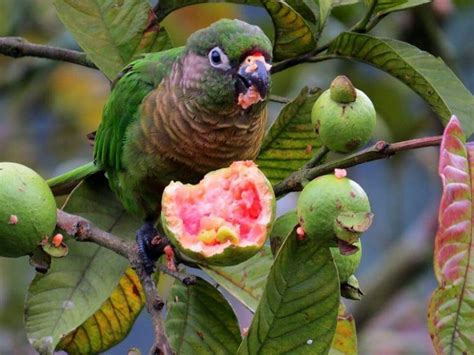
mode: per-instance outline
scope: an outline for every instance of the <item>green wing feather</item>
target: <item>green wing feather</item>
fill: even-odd
[[[143,57],[133,62],[125,68],[114,83],[112,92],[105,107],[101,123],[97,132],[95,145],[94,156],[95,161],[98,166],[106,170],[119,171],[122,167],[122,154],[124,141],[127,129],[131,123],[139,118],[141,104],[145,97],[158,86],[164,77],[170,72],[173,62],[180,56],[183,51],[183,47],[180,47],[161,52],[145,54]]]

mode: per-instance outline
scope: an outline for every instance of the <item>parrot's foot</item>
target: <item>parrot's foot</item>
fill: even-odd
[[[145,270],[147,274],[152,274],[154,271],[156,262],[159,257],[164,254],[166,247],[169,246],[169,241],[166,237],[161,235],[158,230],[154,227],[154,223],[150,221],[146,221],[137,232],[136,237],[138,248],[139,255],[143,264]]]

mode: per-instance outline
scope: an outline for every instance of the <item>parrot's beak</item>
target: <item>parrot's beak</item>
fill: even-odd
[[[237,89],[239,93],[239,104],[245,109],[249,106],[257,102],[264,100],[268,92],[270,84],[270,73],[271,65],[267,63],[263,55],[257,54],[247,56],[239,68],[238,74]]]

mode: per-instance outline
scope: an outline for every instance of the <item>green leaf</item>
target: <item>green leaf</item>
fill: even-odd
[[[86,321],[103,303],[111,294],[128,266],[127,260],[111,251],[91,243],[78,242],[66,236],[65,241],[69,248],[69,256],[58,259],[53,257],[50,269],[47,274],[37,274],[29,288],[25,309],[25,319],[27,336],[31,344],[40,352],[48,353],[54,349],[62,337],[75,329]],[[81,183],[73,192],[65,205],[64,210],[70,213],[77,214],[91,221],[99,227],[123,238],[130,238],[134,236],[140,222],[127,215],[108,187],[106,179],[102,176],[97,176]]]
[[[259,167],[265,174],[270,181],[274,184],[284,179],[294,171],[302,167],[314,154],[320,144],[312,126],[311,119],[311,110],[314,103],[321,93],[319,89],[310,90],[304,87],[297,97],[292,101],[283,107],[279,115],[267,133],[262,144],[261,149],[256,161]]]
[[[431,2],[431,0],[377,0],[377,3],[375,7],[374,12],[376,16],[380,16],[385,15],[392,12],[405,10],[414,7]],[[371,0],[374,1],[376,0]]]
[[[244,262],[234,266],[224,267],[218,267],[210,266],[207,268],[201,268],[209,275],[221,286],[246,306],[254,313],[262,294],[266,279],[273,262],[271,251],[269,246],[264,246],[264,248],[256,255]]]
[[[129,0],[125,1],[111,0],[84,0],[80,1],[70,0],[53,0],[59,17],[66,27],[72,34],[78,43],[90,58],[109,79],[113,80],[116,76],[126,65],[140,54],[159,51],[170,48],[171,44],[166,31],[162,29],[148,2],[144,0]]]
[[[219,3],[223,1],[219,0],[160,0],[155,8],[155,12],[160,22],[167,16],[172,12],[181,8],[192,5],[206,3]],[[260,0],[228,0],[225,2],[246,5],[262,6]]]
[[[285,2],[280,0],[260,0],[270,15],[272,19],[275,29],[274,60],[278,61],[282,60],[306,53],[314,49],[316,45],[316,41],[310,24],[305,21],[304,17]]]
[[[333,4],[333,7],[343,6],[352,5],[360,2],[360,0],[332,0]]]
[[[337,323],[336,332],[330,348],[329,355],[340,355],[347,354],[353,355],[357,354],[357,338],[355,321],[352,315],[347,313],[345,305],[341,301],[337,318]]]
[[[444,187],[439,209],[439,225],[435,240],[434,259],[434,269],[439,286],[433,293],[430,303],[428,315],[428,325],[435,352],[441,354],[470,354],[474,348],[474,276],[473,229],[474,161],[474,145],[470,143],[466,144],[466,138],[458,120],[454,117],[446,127],[440,149],[439,172]]]
[[[323,28],[324,28],[327,21],[334,5],[334,1],[332,0],[319,0],[319,17],[318,26],[319,32],[322,32]]]
[[[157,17],[160,22],[167,16],[174,11],[187,6],[206,3],[221,3],[223,0],[160,0],[155,8],[155,12]],[[316,23],[316,19],[311,9],[312,2],[314,5],[314,0],[287,0],[286,2],[306,19],[312,23]],[[259,0],[226,0],[227,3],[232,3],[242,5],[258,6],[261,7],[263,3]],[[356,2],[359,0],[335,0],[339,2]]]
[[[235,354],[241,341],[240,331],[236,317],[231,307],[220,293],[212,286],[198,277],[197,283],[191,286],[186,286],[177,281],[171,288],[167,303],[168,311],[165,323],[167,333],[173,350],[178,354]]]
[[[340,296],[338,276],[329,248],[322,246],[309,238],[300,242],[294,229],[286,239],[277,256],[268,277],[263,295],[247,335],[239,349],[239,354],[279,354],[283,353],[300,354],[323,354],[327,353],[331,345],[335,332]]]
[[[85,354],[100,353],[107,350],[124,339],[129,332],[141,310],[145,302],[145,295],[139,279],[134,270],[130,266],[121,278],[119,283],[110,296],[95,313],[91,316],[80,326],[63,338],[59,344],[56,350],[63,350],[70,354]]]
[[[432,55],[404,42],[391,39],[377,38],[367,35],[347,32],[340,35],[329,48],[328,52],[344,58],[353,58],[370,64],[386,72],[402,81],[422,97],[440,117],[443,124],[447,124],[451,116],[455,115],[460,119],[467,136],[474,132],[474,98],[452,71],[441,59],[433,57]]]

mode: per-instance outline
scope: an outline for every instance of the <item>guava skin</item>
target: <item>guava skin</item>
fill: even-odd
[[[328,174],[317,178],[308,183],[304,188],[299,197],[297,204],[297,213],[298,221],[308,238],[316,238],[325,242],[330,246],[336,246],[336,236],[334,230],[334,224],[337,217],[341,212],[351,212],[355,213],[371,211],[369,200],[364,190],[356,182],[344,177],[338,178],[332,174]]]
[[[331,252],[339,274],[339,279],[341,284],[347,282],[350,276],[354,274],[358,267],[360,263],[362,255],[362,247],[361,242],[359,239],[354,245],[358,247],[358,251],[353,254],[349,255],[342,255],[339,248],[330,248]]]
[[[49,237],[54,231],[56,224],[56,203],[53,195],[45,180],[30,168],[19,164],[5,162],[0,164],[0,256],[11,257],[20,257],[32,253],[44,237]]]
[[[361,147],[366,144],[372,135],[376,124],[376,111],[370,99],[362,91],[355,89],[357,95],[355,102],[343,103],[339,103],[331,99],[331,91],[327,90],[321,94],[313,106],[311,115],[313,127],[319,136],[322,143],[332,151],[340,153],[346,153],[351,152]]]
[[[353,244],[358,247],[358,251],[351,255],[342,255],[338,247],[331,247],[330,250],[337,268],[341,285],[346,282],[352,274],[354,274],[358,267],[362,256],[362,246],[360,240]],[[297,212],[295,211],[291,211],[281,216],[275,221],[273,229],[270,235],[271,250],[275,257],[281,245],[286,237],[290,232],[298,223]]]

